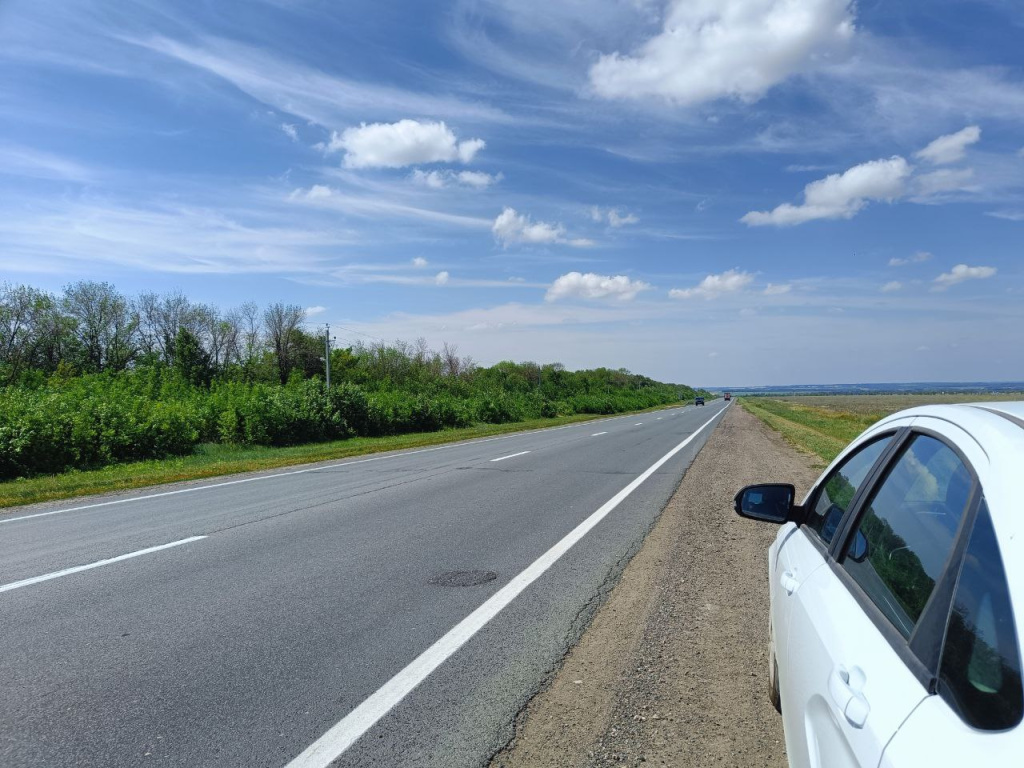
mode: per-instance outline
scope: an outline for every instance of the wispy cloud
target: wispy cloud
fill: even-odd
[[[950,272],[940,274],[934,281],[934,290],[938,291],[943,290],[968,280],[992,278],[997,272],[996,268],[988,266],[969,266],[965,264],[957,264]]]
[[[673,289],[669,291],[670,297],[676,299],[687,299],[697,297],[708,299],[714,299],[724,294],[733,293],[741,291],[751,284],[754,278],[752,274],[736,269],[732,269],[720,274],[708,274],[696,287],[685,289]]]
[[[497,216],[492,225],[492,231],[496,239],[505,247],[514,244],[536,245],[541,244],[566,244],[576,247],[587,247],[593,245],[592,240],[581,238],[567,238],[565,228],[561,223],[556,224],[539,221],[535,222],[527,215],[518,213],[514,208],[507,207]]]

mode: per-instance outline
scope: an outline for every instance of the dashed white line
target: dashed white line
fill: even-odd
[[[606,431],[602,431],[602,432],[595,433],[591,435],[592,437],[595,436],[599,436],[603,435],[608,434]]]
[[[125,560],[186,544],[206,538],[206,536],[200,535],[173,542],[144,549],[84,565],[77,566],[62,570],[6,584],[0,586],[0,592],[5,592],[88,570],[108,565]]]
[[[496,458],[489,460],[492,462],[496,462],[520,456],[527,454],[531,452],[530,450],[527,450],[516,453]]]
[[[643,424],[643,422],[638,422],[640,423],[636,423],[635,426],[639,426]]]
[[[689,444],[723,413],[724,409],[713,416],[631,482],[508,583],[355,708],[288,764],[286,768],[325,768],[338,758],[383,717],[546,571],[658,469]]]

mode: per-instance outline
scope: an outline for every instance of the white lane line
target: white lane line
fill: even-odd
[[[639,426],[643,424],[643,422],[638,422],[640,423],[636,423],[635,426]]]
[[[7,518],[0,516],[0,525],[25,520],[114,505],[122,504],[246,483],[314,472],[354,465],[449,449],[572,428],[629,417],[627,415],[559,426],[519,432],[487,438],[480,438],[419,449],[410,450],[362,459],[250,477],[226,481],[127,498],[112,500],[74,507]]]
[[[360,704],[288,764],[285,768],[326,768],[412,691],[538,578],[656,471],[691,442],[719,416],[718,412],[610,499],[546,552]]]
[[[496,458],[489,460],[492,462],[497,462],[527,454],[531,452],[530,450],[528,450]]]
[[[591,435],[592,437],[597,436],[608,434],[606,431],[602,431],[602,432],[595,433]]]
[[[173,542],[144,549],[84,565],[77,566],[62,570],[6,584],[0,586],[0,593],[36,584],[50,580],[108,565],[118,562],[204,539],[207,536],[199,535]]]

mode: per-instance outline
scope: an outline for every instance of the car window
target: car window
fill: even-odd
[[[1012,727],[1021,721],[1024,711],[1019,648],[1004,569],[988,509],[983,504],[974,525],[957,584],[940,665],[939,693],[970,726],[988,730],[1001,730]]]
[[[907,444],[873,493],[847,546],[843,565],[870,598],[905,637],[909,637],[948,558],[972,488],[972,474],[956,453],[942,441],[926,435],[917,435]]]
[[[893,435],[886,435],[864,446],[849,456],[831,472],[822,485],[809,511],[805,525],[811,530],[815,531],[826,544],[831,542],[842,518],[854,496],[873,466],[892,440]]]

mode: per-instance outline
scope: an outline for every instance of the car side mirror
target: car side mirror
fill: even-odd
[[[795,487],[790,484],[759,484],[746,486],[736,495],[734,509],[740,516],[760,521],[779,523],[783,523],[796,518],[797,509],[794,505],[795,495]]]
[[[857,563],[861,563],[865,561],[869,554],[869,548],[868,541],[864,533],[859,528],[856,532],[847,552],[848,557],[853,561]]]

